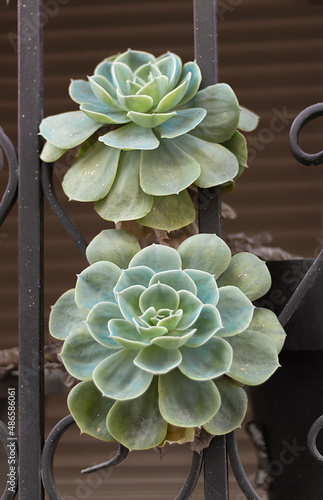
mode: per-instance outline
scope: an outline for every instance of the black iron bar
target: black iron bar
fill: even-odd
[[[194,25],[195,47],[195,59],[201,70],[202,74],[202,87],[204,88],[218,82],[217,32],[216,14],[217,4],[216,0],[194,0]],[[198,211],[199,231],[202,233],[215,233],[221,236],[221,228],[222,224],[221,215],[221,187],[206,189],[200,188],[198,191]]]
[[[41,466],[41,453],[43,442],[44,404],[43,347],[43,205],[40,184],[39,138],[38,131],[42,115],[43,91],[42,34],[42,0],[18,0],[18,141],[19,173],[18,211],[19,215],[19,233],[18,237],[19,249],[19,463],[20,467],[19,488],[19,500],[40,500],[44,498],[40,474]]]

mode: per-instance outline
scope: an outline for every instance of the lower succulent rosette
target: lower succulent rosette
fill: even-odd
[[[212,435],[224,434],[240,426],[246,412],[247,397],[242,385],[257,385],[269,378],[279,365],[277,356],[284,342],[285,334],[274,313],[268,310],[254,307],[252,301],[262,296],[269,289],[271,280],[265,263],[253,255],[245,252],[233,256],[225,242],[215,235],[201,234],[190,237],[179,246],[178,250],[162,245],[154,245],[141,249],[135,237],[126,231],[107,230],[100,233],[87,247],[87,255],[90,265],[78,276],[76,288],[68,291],[61,296],[53,307],[50,318],[50,331],[53,336],[64,341],[61,356],[68,372],[82,382],[73,388],[68,397],[69,408],[81,431],[103,440],[116,440],[130,449],[145,449],[160,445],[167,441],[185,442],[194,440],[195,430],[202,427]]]

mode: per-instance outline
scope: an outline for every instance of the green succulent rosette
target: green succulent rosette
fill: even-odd
[[[64,340],[61,356],[68,372],[81,381],[71,391],[68,398],[68,406],[81,431],[103,440],[116,440],[130,449],[146,449],[171,441],[181,442],[194,440],[195,430],[202,427],[212,435],[224,434],[240,426],[246,412],[247,396],[242,384],[255,385],[263,383],[279,366],[277,355],[283,345],[285,334],[274,313],[269,310],[254,307],[252,301],[263,295],[270,287],[270,276],[265,263],[251,253],[241,253],[233,256],[225,242],[213,234],[194,235],[183,242],[177,250],[166,246],[154,244],[143,249],[131,233],[111,229],[103,231],[87,247],[87,257],[90,264],[77,278],[76,287],[63,294],[52,308],[50,319],[50,332],[56,338]]]
[[[195,208],[187,189],[192,184],[204,188],[231,183],[246,166],[247,154],[246,141],[237,128],[248,132],[256,127],[258,118],[255,114],[239,106],[236,96],[230,87],[223,83],[210,86],[200,91],[201,73],[196,62],[188,62],[183,65],[180,57],[170,52],[156,58],[151,53],[129,50],[101,62],[87,81],[81,80],[72,81],[69,88],[69,95],[79,106],[79,110],[63,113],[45,118],[40,125],[40,133],[47,141],[41,154],[41,159],[46,162],[56,162],[67,150],[81,145],[80,152],[63,179],[63,189],[70,200],[95,202],[95,209],[102,218],[115,222],[137,219],[143,225],[169,231],[188,225],[195,219]]]

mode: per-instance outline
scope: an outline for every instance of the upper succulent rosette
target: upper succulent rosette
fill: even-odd
[[[73,388],[69,395],[68,404],[71,412],[82,431],[104,440],[117,440],[130,449],[143,449],[161,445],[165,440],[182,442],[193,440],[196,427],[203,427],[211,434],[224,434],[239,426],[245,414],[247,402],[246,394],[241,384],[257,385],[265,381],[278,367],[277,354],[283,345],[285,334],[276,317],[271,311],[254,307],[251,301],[263,295],[270,287],[270,276],[265,263],[252,254],[242,253],[232,257],[228,246],[215,235],[200,234],[190,237],[179,246],[178,251],[164,245],[152,245],[141,250],[135,237],[126,231],[106,230],[95,237],[86,250],[90,265],[78,276],[76,287],[62,295],[52,309],[50,320],[50,331],[53,336],[65,341],[61,356],[68,371],[82,382]]]
[[[246,165],[247,155],[245,139],[236,129],[250,131],[257,125],[257,117],[249,111],[240,108],[233,90],[227,84],[217,84],[198,91],[201,81],[201,71],[195,62],[188,62],[183,65],[181,59],[173,53],[167,53],[157,58],[146,52],[129,50],[119,55],[111,57],[100,63],[87,81],[79,80],[72,81],[69,88],[70,97],[80,106],[80,110],[60,114],[45,118],[40,125],[40,133],[47,141],[40,157],[47,162],[57,161],[68,149],[84,144],[78,157],[66,174],[63,181],[63,188],[69,199],[81,201],[94,201],[96,210],[103,218],[114,222],[137,219],[142,225],[170,231],[185,226],[195,219],[195,209],[186,188],[192,184],[204,188],[231,182]],[[98,130],[98,141],[94,135]]]

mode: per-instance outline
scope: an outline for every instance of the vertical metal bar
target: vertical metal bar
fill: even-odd
[[[195,59],[201,70],[202,74],[202,84],[204,88],[218,82],[218,74],[217,37],[216,12],[216,0],[194,0],[194,23],[195,45]],[[205,452],[204,457],[204,493],[205,499],[220,500],[228,500],[228,486],[226,440],[224,436],[217,436],[212,441],[209,447]],[[208,189],[199,189],[198,215],[199,219],[199,231],[206,233],[215,233],[221,236],[221,189],[218,187]]]
[[[194,0],[194,23],[195,45],[195,59],[201,70],[202,74],[202,86],[206,87],[218,82],[217,30],[216,15],[216,0]],[[218,187],[208,189],[199,189],[198,207],[199,227],[200,232],[205,233],[215,233],[221,236],[221,189]]]
[[[43,355],[43,206],[40,184],[39,145],[38,127],[42,117],[43,85],[42,38],[42,0],[18,0],[18,126],[19,134],[18,145],[20,174],[18,199],[19,203],[19,375],[19,500],[40,500],[44,498],[40,475],[41,463],[41,453],[43,442],[43,406],[44,400]]]

